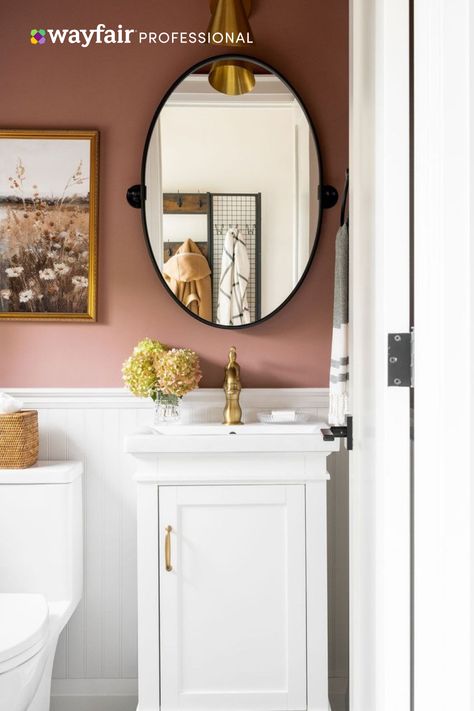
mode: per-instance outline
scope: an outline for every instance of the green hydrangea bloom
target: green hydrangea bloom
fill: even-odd
[[[136,345],[131,356],[124,363],[122,369],[123,382],[133,395],[144,398],[149,397],[155,400],[158,386],[155,365],[155,360],[160,358],[168,349],[168,347],[156,340],[145,338]]]
[[[189,392],[197,388],[202,377],[199,358],[197,354],[193,351],[188,349],[171,349],[155,360],[155,370],[157,377],[158,386],[161,392],[168,395],[174,395],[180,398]]]

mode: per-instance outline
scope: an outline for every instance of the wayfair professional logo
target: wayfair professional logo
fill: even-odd
[[[34,45],[41,44],[39,45],[45,44],[46,40],[45,36],[46,34],[46,30],[42,29],[32,29],[30,33],[30,40],[33,45]]]
[[[118,25],[116,29],[109,29],[103,24],[98,24],[96,28],[92,29],[35,29],[31,30],[31,44],[45,44],[47,35],[52,44],[62,44],[66,43],[73,44],[77,44],[83,47],[87,47],[93,42],[96,44],[131,44],[131,38],[136,31],[135,29],[123,29],[122,25]]]
[[[92,29],[33,29],[30,33],[30,40],[33,45],[40,44],[45,44],[47,38],[51,44],[75,44],[83,48],[87,48],[92,44],[130,44],[134,42],[141,44],[228,44],[234,46],[242,44],[253,44],[253,39],[249,33],[219,33],[174,31],[170,32],[144,31],[133,29],[124,29],[120,23],[116,29],[107,28],[102,22]]]

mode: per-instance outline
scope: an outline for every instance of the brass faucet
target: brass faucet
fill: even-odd
[[[238,425],[243,424],[241,420],[242,412],[239,402],[240,393],[242,388],[240,380],[240,367],[236,360],[237,353],[235,347],[231,347],[229,353],[229,358],[228,363],[225,369],[225,377],[223,387],[226,397],[226,405],[224,411],[224,425]]]

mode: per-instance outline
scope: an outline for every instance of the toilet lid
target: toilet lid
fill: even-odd
[[[6,594],[0,593],[0,663],[5,662],[22,653],[41,642],[46,640],[48,629],[48,606],[45,598],[38,594]]]

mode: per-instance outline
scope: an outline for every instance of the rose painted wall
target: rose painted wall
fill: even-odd
[[[267,323],[234,333],[206,326],[187,316],[167,295],[150,262],[142,235],[140,212],[129,207],[125,199],[126,188],[139,181],[143,143],[154,111],[167,87],[191,64],[224,50],[198,45],[91,45],[87,50],[75,45],[31,46],[28,35],[32,27],[59,28],[92,28],[101,22],[110,27],[121,25],[146,31],[205,30],[209,19],[208,0],[136,0],[85,0],[75,3],[58,0],[28,1],[4,4],[0,12],[2,70],[2,96],[0,104],[0,126],[4,128],[55,128],[100,129],[100,182],[98,323],[0,322],[0,384],[11,387],[97,387],[120,386],[120,365],[137,341],[147,335],[177,346],[189,346],[201,354],[204,374],[202,386],[219,387],[229,345],[237,345],[245,387],[327,387],[330,349],[334,239],[338,224],[338,207],[325,213],[320,245],[308,277],[289,305]],[[321,146],[325,181],[341,189],[348,158],[348,121],[347,0],[255,0],[251,23],[257,40],[250,52],[278,69],[301,94],[316,126]]]

